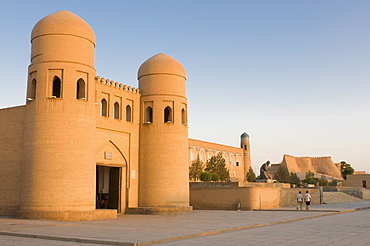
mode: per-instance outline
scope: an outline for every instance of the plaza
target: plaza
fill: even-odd
[[[296,245],[306,241],[313,245],[370,245],[369,223],[370,219],[370,201],[359,201],[361,202],[338,203],[314,205],[310,211],[296,211],[294,207],[282,208],[278,210],[250,211],[223,211],[195,210],[192,214],[169,215],[133,215],[127,214],[119,215],[117,219],[96,221],[63,222],[42,220],[24,220],[7,217],[0,217],[0,244],[5,246],[16,245],[68,245],[72,246],[79,245],[87,246],[100,245]]]

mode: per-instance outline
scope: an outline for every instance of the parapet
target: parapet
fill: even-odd
[[[116,82],[112,80],[106,79],[102,77],[102,78],[98,76],[95,78],[96,83],[104,85],[111,87],[113,87],[119,90],[120,90],[133,93],[141,93],[141,90],[130,86],[124,85],[122,83]]]

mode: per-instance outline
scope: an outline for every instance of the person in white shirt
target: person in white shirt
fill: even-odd
[[[303,201],[303,197],[301,193],[301,192],[300,190],[296,198],[297,200],[297,210],[300,209],[298,210],[302,210]]]
[[[309,210],[309,208],[311,200],[311,196],[307,190],[306,193],[304,196],[304,200],[306,204],[306,210]]]

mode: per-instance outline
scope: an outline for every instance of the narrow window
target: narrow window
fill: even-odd
[[[172,121],[172,111],[171,107],[167,106],[164,110],[164,122],[167,123],[171,123]]]
[[[30,87],[29,96],[27,99],[30,100],[34,100],[36,97],[36,79],[32,79]]]
[[[153,115],[153,111],[151,107],[149,106],[148,106],[145,111],[145,123],[152,123]]]
[[[86,100],[85,89],[85,82],[81,77],[77,82],[76,99],[85,100]]]
[[[244,150],[247,150],[247,145],[244,145]]]
[[[52,97],[61,98],[61,81],[59,77],[55,76],[53,81],[52,92]]]
[[[119,110],[120,110],[119,104],[120,103],[116,102],[114,104],[114,119],[120,119],[120,114]]]
[[[107,103],[106,99],[103,98],[101,101],[100,115],[103,116],[107,117]]]
[[[181,115],[182,119],[182,124],[186,124],[187,123],[186,120],[186,114],[185,109],[182,109]]]
[[[239,162],[236,162],[236,166],[239,166]]]
[[[132,106],[128,105],[126,107],[126,121],[131,122],[131,107]]]

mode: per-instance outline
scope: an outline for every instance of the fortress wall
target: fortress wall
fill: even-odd
[[[19,106],[21,107],[16,107],[4,109],[0,109],[0,143],[2,143],[0,146],[0,175],[1,179],[0,198],[0,215],[14,215],[16,210],[20,208],[20,189],[21,169],[23,145],[24,118],[25,106]]]
[[[190,149],[191,152],[191,148],[195,148],[198,154],[201,148],[207,156],[207,151],[211,151],[213,155],[216,155],[216,152],[219,151],[224,154],[226,153],[228,157],[226,161],[226,165],[230,172],[230,176],[231,178],[236,180],[237,179],[240,181],[244,181],[245,178],[244,167],[243,149],[241,148],[230,146],[214,143],[198,140],[193,139],[189,139],[189,143]],[[231,164],[231,154],[233,155],[235,162],[237,161],[237,156],[239,156],[238,163],[239,161],[239,166],[236,166],[236,164],[237,163]],[[192,161],[190,159],[189,161],[189,165],[191,165]],[[206,158],[207,160],[210,158]]]
[[[287,166],[289,172],[299,172],[308,173],[306,172],[320,173],[339,178],[341,178],[341,174],[339,169],[338,168],[334,163],[331,158],[332,157],[295,157],[288,155],[284,155],[283,159],[282,164]]]

